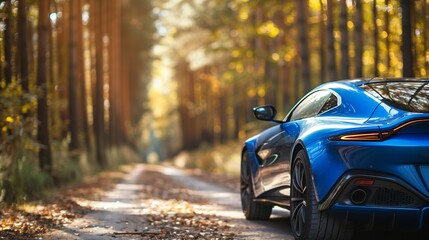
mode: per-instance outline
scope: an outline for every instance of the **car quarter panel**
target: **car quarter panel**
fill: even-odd
[[[424,127],[419,126],[406,129],[383,141],[334,141],[324,138],[306,144],[307,151],[311,162],[314,175],[314,181],[319,201],[323,201],[336,183],[349,169],[362,170],[369,170],[375,173],[387,174],[391,176],[402,180],[414,188],[413,190],[429,198],[429,135],[428,131],[417,132],[416,129]]]

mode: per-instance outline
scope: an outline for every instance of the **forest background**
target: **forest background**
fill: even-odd
[[[239,146],[241,141],[264,126],[253,121],[250,109],[256,105],[273,104],[284,115],[297,99],[320,83],[342,79],[366,77],[429,77],[429,0],[229,0],[0,0],[0,201],[12,203],[38,198],[45,189],[75,181],[83,176],[130,161],[129,152],[134,150],[144,161],[159,162],[178,155],[181,151],[232,145]],[[181,163],[182,166],[205,166],[208,170],[225,163],[226,159],[219,157],[201,164],[202,159],[193,159],[194,163]],[[239,147],[235,156],[239,157]]]

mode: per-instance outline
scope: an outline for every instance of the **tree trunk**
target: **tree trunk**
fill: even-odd
[[[37,110],[38,126],[37,137],[38,141],[41,145],[39,152],[39,164],[41,169],[46,172],[51,174],[52,172],[51,145],[50,147],[48,120],[47,90],[47,58],[48,46],[49,20],[49,0],[39,0],[38,5],[39,10],[38,25],[38,57],[37,80],[37,86],[40,91],[40,94],[37,99]]]
[[[109,96],[110,100],[110,107],[109,111],[110,117],[109,127],[110,135],[110,141],[112,145],[119,145],[121,141],[120,125],[120,115],[119,111],[120,107],[120,87],[119,70],[120,62],[118,50],[119,50],[119,39],[120,21],[119,23],[120,12],[117,10],[120,10],[119,1],[115,0],[109,3],[110,20],[109,29],[109,60],[110,86],[109,88],[110,92]]]
[[[74,1],[69,1],[69,12],[70,10],[69,19],[69,51],[69,59],[68,63],[69,67],[68,74],[68,78],[69,82],[68,87],[69,119],[69,125],[70,139],[69,148],[72,152],[79,148],[78,132],[78,124],[79,120],[78,111],[78,101],[76,89],[77,89],[79,84],[77,80],[77,32],[76,34],[77,17],[80,13],[76,0],[72,0]]]
[[[413,30],[412,23],[412,16],[414,8],[413,1],[407,0],[401,0],[400,2],[402,10],[402,44],[401,48],[403,55],[403,77],[415,77],[414,70],[413,62],[414,60],[414,56],[412,48],[412,28]]]
[[[385,5],[386,9],[384,14],[385,22],[385,27],[384,31],[386,32],[386,39],[385,43],[387,55],[386,53],[386,65],[387,73],[389,76],[390,71],[391,63],[390,65],[391,60],[390,55],[390,42],[389,38],[390,34],[389,24],[390,26],[389,8],[389,0],[385,0]]]
[[[194,105],[195,101],[194,82],[195,82],[194,77],[195,77],[189,70],[188,66],[185,61],[181,60],[175,68],[178,78],[178,84],[179,106],[178,106],[180,117],[180,121],[182,133],[182,141],[183,149],[187,150],[191,150],[198,147],[198,143],[196,139],[196,135],[195,130],[196,126],[195,115],[193,111],[195,106]]]
[[[12,5],[11,0],[5,0],[5,12],[4,25],[5,23],[4,30],[4,53],[5,57],[4,74],[6,82],[6,86],[12,82],[12,16],[13,18],[12,11]]]
[[[124,117],[121,113],[121,109],[124,104],[122,101],[123,97],[122,96],[122,91],[124,80],[122,77],[122,66],[121,64],[123,60],[122,55],[121,46],[122,42],[121,37],[122,25],[121,23],[122,13],[121,9],[122,5],[122,0],[116,0],[114,8],[116,17],[115,18],[115,24],[117,27],[114,32],[115,40],[115,65],[117,80],[116,78],[117,84],[117,106],[118,104],[117,111],[118,115],[117,117],[118,125],[116,126],[118,135],[118,139],[119,143],[123,143],[125,140],[125,128],[119,127],[124,121]]]
[[[308,32],[308,25],[307,21],[308,11],[308,0],[297,0],[297,9],[298,7],[297,17],[299,33],[300,52],[301,62],[301,74],[304,92],[309,92],[311,89],[310,72],[309,55]]]
[[[335,42],[334,35],[333,10],[334,6],[333,4],[333,0],[328,0],[327,3],[327,35],[328,57],[328,71],[329,81],[332,81],[337,80],[336,56],[334,44]]]
[[[28,57],[27,32],[27,0],[19,0],[18,3],[18,41],[19,63],[20,81],[24,92],[27,93],[29,92],[29,84]]]
[[[424,67],[425,68],[426,76],[424,77],[429,77],[429,60],[427,54],[429,50],[429,31],[425,30],[424,32],[423,30],[424,38],[423,37],[424,45],[424,49],[423,53],[426,55]],[[423,24],[423,29],[428,29],[429,27],[429,16],[426,14],[428,13],[427,9],[427,5],[426,0],[422,0],[423,10],[423,17],[424,15]]]
[[[322,0],[318,0],[321,7],[321,11],[319,19],[320,29],[319,28],[320,36],[320,45],[319,49],[320,61],[320,82],[322,83],[326,81],[326,66],[325,62],[326,58],[326,30],[324,18],[325,14],[324,4]]]
[[[69,46],[68,48],[69,43],[70,25],[69,16],[70,14],[68,1],[58,1],[58,10],[62,12],[61,20],[58,25],[59,26],[58,33],[57,49],[58,59],[58,77],[59,78],[55,79],[58,86],[56,91],[58,102],[63,102],[68,103],[69,97],[68,83],[69,73]],[[70,119],[68,105],[64,104],[58,104],[59,112],[57,122],[58,130],[59,134],[57,134],[58,140],[66,139],[69,134],[69,127]],[[51,2],[57,2],[56,0]]]
[[[264,45],[262,37],[258,33],[254,38],[254,46],[253,46],[256,58],[254,59],[255,83],[256,84],[255,88],[259,89],[261,87],[265,87],[264,85],[265,79],[263,79],[265,71],[264,59],[266,59]],[[259,2],[259,4],[255,10],[255,14],[253,24],[256,29],[258,27],[264,23],[264,10]],[[265,97],[258,94],[258,90],[257,91],[255,99],[256,101],[256,105],[261,105],[265,104]]]
[[[362,5],[362,1],[360,0],[355,0],[355,22],[354,20],[355,28],[355,77],[358,78],[363,77],[363,62],[362,58],[363,54],[363,18]]]
[[[227,109],[228,111],[227,100],[227,88],[221,84],[220,88],[219,101],[219,107],[220,113],[219,111],[220,117],[220,143],[225,144],[228,137],[228,114]]]
[[[374,30],[373,40],[374,42],[374,75],[375,77],[379,76],[378,66],[379,62],[379,56],[378,35],[377,16],[377,5],[376,1],[374,1],[372,7],[373,20]]]
[[[340,3],[341,7],[340,14],[340,25],[341,39],[340,43],[341,55],[341,79],[349,79],[350,77],[349,71],[350,71],[349,50],[349,40],[347,23],[348,21],[348,16],[346,0],[341,0]]]
[[[103,31],[102,33],[103,25],[102,18],[103,1],[93,1],[94,12],[95,24],[95,56],[96,78],[95,87],[94,112],[94,128],[96,147],[96,154],[98,163],[102,166],[106,166],[105,143],[105,133],[104,110],[104,99],[103,88],[104,84],[103,63]]]
[[[89,128],[87,106],[87,97],[85,71],[84,46],[83,29],[83,25],[82,18],[78,17],[77,20],[76,30],[77,44],[76,46],[77,50],[77,70],[76,68],[78,86],[80,93],[79,97],[80,113],[79,115],[81,119],[80,120],[82,127],[84,139],[84,146],[89,150],[91,145],[89,132]],[[78,12],[82,12],[83,0],[78,0],[77,4]]]

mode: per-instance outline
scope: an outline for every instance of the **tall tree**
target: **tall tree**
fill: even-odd
[[[336,56],[334,44],[335,43],[334,34],[334,25],[333,8],[334,10],[333,0],[328,0],[327,3],[327,33],[328,55],[328,69],[330,81],[336,80],[337,78]]]
[[[27,0],[19,0],[18,3],[18,44],[19,60],[20,64],[19,65],[20,81],[24,92],[29,92],[29,79],[28,62],[27,29]]]
[[[12,81],[12,16],[13,18],[12,11],[12,5],[11,0],[5,0],[5,5],[4,10],[5,8],[4,29],[4,53],[5,57],[4,74],[6,82],[6,84],[10,84]]]
[[[84,49],[83,26],[83,22],[81,17],[78,17],[77,20],[76,32],[77,42],[76,49],[77,47],[77,66],[76,73],[77,71],[78,88],[80,93],[79,97],[80,101],[80,114],[81,120],[80,120],[83,132],[84,140],[85,144],[84,145],[89,149],[91,145],[89,131],[90,133],[88,120],[87,101],[86,81],[85,74],[85,66]],[[77,0],[77,7],[79,11],[82,11],[83,4],[83,0]]]
[[[96,69],[95,92],[93,112],[94,121],[93,122],[94,126],[94,130],[96,142],[96,154],[98,163],[102,166],[104,166],[108,163],[106,162],[105,147],[105,128],[104,113],[105,115],[104,106],[104,93],[103,89],[104,85],[103,57],[103,7],[106,2],[102,1],[93,1],[94,6],[95,32],[94,30],[95,40],[95,65]]]
[[[311,90],[310,71],[309,55],[308,32],[308,24],[307,20],[308,14],[308,0],[297,0],[297,22],[299,31],[298,35],[299,35],[300,52],[301,62],[301,74],[304,92],[307,92]]]
[[[372,5],[373,27],[374,26],[373,38],[374,50],[374,76],[378,76],[379,74],[378,68],[379,60],[379,54],[378,35],[377,16],[377,1],[374,1]]]
[[[385,7],[384,18],[385,22],[384,26],[385,26],[384,30],[386,33],[386,39],[385,43],[387,55],[386,53],[386,65],[387,73],[391,72],[390,71],[391,64],[390,63],[391,59],[390,54],[390,31],[389,27],[390,23],[389,10],[389,0],[385,0]]]
[[[426,0],[422,0],[423,10],[423,29],[428,29],[429,27],[429,22],[428,9],[428,5],[426,2]],[[424,54],[426,54],[429,50],[429,31],[423,31],[424,37],[423,36],[424,41],[423,45],[424,49]],[[426,77],[429,77],[429,60],[427,59],[426,58],[425,65]]]
[[[346,0],[341,0],[340,3],[340,27],[341,39],[340,43],[341,55],[341,78],[344,79],[349,79],[350,77],[349,70],[350,72],[349,50],[349,43],[348,28],[347,24],[348,20],[348,12]]]
[[[320,82],[322,83],[326,81],[326,66],[325,62],[326,58],[326,34],[325,19],[324,21],[325,15],[325,11],[324,4],[322,0],[319,0],[320,8],[321,6],[321,11],[319,19],[320,28],[319,33],[320,31],[320,46],[319,50],[320,60]]]
[[[403,77],[415,77],[414,68],[414,56],[412,48],[412,28],[413,30],[412,21],[412,14],[414,11],[414,1],[406,0],[401,0],[400,2],[402,10],[402,43],[401,48],[403,56]]]
[[[362,1],[360,0],[355,0],[355,18],[354,22],[355,26],[355,77],[359,78],[363,76],[363,23],[363,18]]]
[[[48,41],[48,37],[50,24],[49,19],[49,0],[39,0],[38,3],[39,14],[38,21],[38,50],[37,85],[40,94],[37,101],[37,113],[38,125],[37,138],[41,146],[39,153],[39,164],[41,169],[46,172],[51,173],[52,169],[51,148],[49,136],[48,119],[47,90],[47,63]]]
[[[68,68],[69,66],[68,75],[68,96],[69,118],[69,125],[70,139],[69,148],[71,151],[79,149],[78,136],[78,123],[79,119],[78,112],[78,101],[77,94],[76,90],[78,85],[77,78],[77,26],[77,15],[78,17],[81,10],[77,9],[79,7],[76,0],[71,0],[73,1],[69,1],[69,25],[69,41],[68,45],[69,53]]]
[[[110,15],[109,22],[109,72],[110,76],[109,99],[110,104],[109,113],[109,120],[110,142],[114,145],[118,145],[121,141],[121,132],[120,123],[120,87],[121,87],[119,79],[120,67],[120,57],[119,53],[120,45],[120,1],[116,0],[109,2],[108,11]]]

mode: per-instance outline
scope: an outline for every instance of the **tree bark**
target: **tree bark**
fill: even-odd
[[[363,54],[363,18],[362,5],[362,1],[360,0],[355,0],[355,22],[354,20],[355,28],[355,77],[358,78],[363,77],[363,62],[362,58]]]
[[[379,56],[378,35],[377,16],[377,5],[376,1],[374,1],[372,7],[373,20],[374,30],[373,34],[374,48],[374,75],[375,77],[379,76],[378,66],[379,64]]]
[[[415,77],[413,62],[414,60],[414,56],[412,48],[412,28],[413,30],[412,23],[412,17],[414,6],[413,1],[405,0],[401,0],[400,2],[402,10],[402,43],[401,48],[403,55],[403,77]]]
[[[328,57],[328,72],[329,80],[332,81],[337,80],[337,76],[336,57],[336,53],[334,45],[335,41],[334,37],[333,8],[334,8],[333,1],[334,0],[328,0],[327,3],[327,35]]]
[[[320,82],[322,83],[326,81],[326,66],[325,62],[326,58],[326,30],[324,18],[325,14],[324,4],[322,0],[318,0],[321,7],[321,11],[319,21],[320,30],[319,28],[320,36],[320,46],[319,50],[320,60]]]
[[[390,34],[389,24],[390,26],[389,8],[389,0],[385,0],[385,5],[386,9],[384,13],[385,23],[385,29],[384,29],[386,33],[386,39],[385,43],[387,55],[386,53],[386,64],[387,74],[389,74],[391,65],[390,62],[391,62],[390,53],[390,42],[389,38]]]
[[[27,93],[29,92],[29,84],[28,57],[27,32],[27,0],[19,0],[18,3],[18,41],[19,63],[20,61],[19,68],[20,81],[24,92]]]
[[[69,146],[69,150],[74,151],[79,148],[78,131],[78,124],[79,120],[78,111],[78,99],[76,90],[79,84],[77,80],[77,32],[76,34],[77,26],[77,16],[79,16],[79,12],[78,5],[76,0],[71,0],[73,1],[69,1],[69,12],[70,10],[69,19],[69,51],[69,59],[68,63],[69,67],[68,74],[68,89],[69,123],[70,141]]]
[[[81,119],[80,120],[83,132],[85,147],[89,150],[91,145],[89,132],[89,128],[87,106],[87,97],[86,84],[85,71],[84,46],[83,29],[83,25],[82,18],[77,18],[76,34],[77,38],[77,46],[76,44],[77,52],[77,70],[76,68],[78,86],[80,93],[79,97],[80,113],[79,115]],[[79,11],[82,11],[83,0],[77,0],[77,4]]]
[[[119,23],[120,12],[117,10],[120,10],[119,1],[115,0],[110,2],[109,3],[109,11],[110,15],[109,30],[109,70],[110,76],[109,91],[110,89],[109,97],[110,101],[109,118],[110,120],[109,125],[110,137],[110,141],[112,145],[118,145],[122,142],[120,130],[122,129],[119,126],[121,121],[119,112],[120,106],[120,85],[119,72],[120,60],[118,51],[120,46],[119,39],[120,21]]]
[[[194,81],[195,76],[189,71],[189,67],[185,61],[180,61],[175,67],[178,78],[178,87],[179,103],[178,107],[180,116],[180,121],[182,133],[182,144],[184,150],[190,150],[194,149],[198,147],[198,143],[196,135],[196,123],[195,114],[193,111],[195,107],[195,94],[194,87],[195,79]]]
[[[12,82],[12,16],[13,18],[12,11],[12,5],[11,0],[5,0],[5,15],[4,22],[5,26],[4,29],[4,53],[5,57],[4,74],[6,82],[6,86]]]
[[[429,77],[429,60],[427,56],[427,52],[429,51],[429,31],[425,30],[424,32],[423,30],[424,38],[423,37],[424,45],[424,49],[423,53],[426,55],[424,67],[425,68],[426,76],[424,77]],[[426,0],[422,0],[423,10],[423,18],[424,16],[423,23],[423,29],[428,29],[429,27],[429,16],[426,14],[428,13],[427,9],[427,5]]]
[[[49,136],[48,119],[47,90],[47,60],[48,44],[49,22],[49,0],[39,0],[38,5],[39,12],[38,25],[38,57],[37,80],[37,86],[40,91],[40,95],[38,96],[37,105],[38,126],[37,137],[38,141],[42,146],[39,151],[39,165],[42,170],[52,175],[52,169],[51,148]]]
[[[310,73],[309,56],[308,32],[308,25],[307,21],[308,13],[308,0],[297,0],[297,6],[298,10],[297,17],[299,33],[300,54],[301,60],[301,74],[304,92],[309,92],[311,89]]]
[[[104,99],[103,88],[104,84],[103,61],[103,31],[102,33],[103,26],[102,17],[103,1],[93,1],[94,12],[95,24],[95,55],[96,78],[95,87],[94,112],[94,128],[96,147],[96,154],[98,163],[102,166],[106,166],[105,143],[105,133],[104,110]]]
[[[341,79],[349,79],[350,77],[349,71],[350,71],[349,50],[349,40],[347,23],[348,21],[348,16],[346,0],[341,0],[340,3],[341,7],[340,14],[340,29],[341,39],[340,43],[341,55]]]

